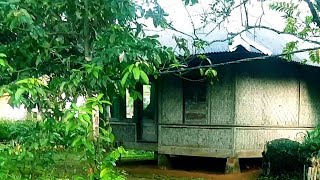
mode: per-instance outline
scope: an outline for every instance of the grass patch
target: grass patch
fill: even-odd
[[[37,179],[76,179],[87,179],[86,175],[88,170],[84,160],[82,160],[82,155],[77,152],[69,151],[59,151],[57,152],[52,152],[52,158],[53,162],[50,166],[49,164],[47,169],[42,169],[39,167],[32,167],[26,162],[22,165],[15,166],[15,169],[1,169],[0,172],[7,172],[11,174],[11,179],[29,179],[28,177],[24,177],[20,174],[28,174],[28,172],[33,171]],[[154,153],[149,151],[128,150],[126,154],[123,155],[122,160],[149,160],[154,158]],[[164,178],[158,177],[154,177],[154,179],[162,179]],[[41,159],[39,159],[37,163],[41,163]],[[0,153],[0,158],[4,155]],[[11,157],[14,159],[14,156]],[[8,156],[5,157],[8,158]]]
[[[154,158],[154,152],[150,151],[140,150],[127,150],[127,153],[122,155],[121,158],[123,160],[153,160]]]

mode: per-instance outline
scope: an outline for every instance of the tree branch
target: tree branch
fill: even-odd
[[[90,57],[89,40],[90,40],[89,37],[89,6],[88,1],[90,0],[84,0],[84,22],[83,26],[84,30],[83,29],[84,37],[84,52],[85,58],[88,62],[91,58]]]
[[[186,33],[179,30],[178,30],[171,25],[167,26],[170,27],[168,28],[174,31],[178,32],[189,37],[193,39],[194,37],[191,35]]]
[[[187,8],[185,4],[184,7],[187,13],[193,28],[193,35],[198,39],[196,32],[196,30],[195,25],[190,13]]]
[[[211,30],[208,32],[206,36],[208,36],[210,34],[219,27],[220,27],[223,22],[230,16],[230,14],[226,14],[221,21],[219,21],[215,27]],[[240,7],[244,4],[245,4],[250,0],[245,0],[243,1],[239,4],[231,9],[230,12],[234,12],[232,11]],[[203,26],[203,29],[205,26],[207,25]]]
[[[178,73],[187,71],[196,70],[202,68],[213,68],[228,65],[232,64],[236,64],[244,62],[248,62],[256,60],[264,60],[269,59],[276,58],[288,55],[304,52],[315,50],[319,50],[320,49],[320,45],[319,47],[312,48],[308,48],[294,51],[291,52],[274,55],[266,56],[262,56],[249,58],[245,58],[229,62],[213,64],[200,66],[186,68],[173,70],[168,69],[168,70],[160,72],[158,73],[161,75],[169,74],[174,73]]]
[[[251,29],[264,29],[272,31],[278,34],[283,34],[295,36],[297,38],[303,41],[320,45],[320,42],[318,41],[313,40],[305,38],[303,38],[296,35],[298,34],[287,33],[289,32],[280,31],[270,27],[266,26],[249,26],[244,29],[236,33],[232,33],[230,34],[231,36],[227,38],[218,40],[214,40],[208,43],[209,45],[214,43],[217,42],[222,42],[227,41],[232,39],[238,35]]]
[[[313,17],[313,21],[316,23],[319,28],[320,28],[320,19],[318,14],[313,4],[310,0],[304,0],[308,5],[309,8]],[[317,3],[318,5],[318,2]]]

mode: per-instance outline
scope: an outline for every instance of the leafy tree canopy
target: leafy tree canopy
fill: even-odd
[[[162,47],[155,37],[146,36],[143,29],[144,25],[137,21],[142,18],[154,18],[155,25],[164,27],[166,23],[162,9],[157,3],[150,2],[153,6],[143,6],[128,0],[110,0],[106,1],[98,0],[71,1],[59,0],[52,1],[48,0],[10,0],[0,2],[0,46],[1,58],[0,65],[2,69],[0,73],[0,95],[8,92],[11,96],[11,103],[16,104],[23,103],[30,109],[36,104],[40,107],[58,112],[57,105],[58,101],[63,102],[67,99],[73,101],[80,95],[87,96],[100,93],[105,94],[104,99],[108,100],[116,94],[123,93],[126,88],[132,89],[137,82],[149,84],[149,75],[156,74],[156,69],[165,63],[175,62],[175,56],[170,48]],[[65,96],[61,96],[64,92]]]
[[[39,131],[48,133],[31,133],[30,137],[31,141],[14,143],[0,149],[1,153],[16,154],[22,162],[26,158],[34,158],[36,153],[44,149],[48,151],[54,150],[58,146],[84,152],[84,158],[88,163],[87,171],[90,179],[119,179],[112,169],[116,161],[124,151],[123,148],[112,149],[114,138],[108,125],[100,129],[100,136],[97,136],[97,112],[104,113],[105,107],[110,105],[115,95],[124,95],[127,88],[133,97],[141,96],[135,89],[136,84],[149,84],[151,76],[157,77],[157,69],[167,64],[177,63],[172,48],[163,47],[156,38],[156,36],[146,36],[144,32],[144,24],[139,22],[144,18],[152,20],[154,25],[161,28],[167,26],[163,9],[154,1],[148,1],[149,5],[144,3],[136,3],[130,0],[83,0],[79,1],[61,0],[0,0],[0,97],[5,94],[10,95],[10,103],[15,106],[23,104],[29,111],[36,106],[42,114],[45,124]],[[79,107],[75,105],[79,96],[87,97],[85,104]],[[66,101],[72,102],[71,108],[65,109]],[[3,167],[7,161],[9,158],[1,163]],[[16,153],[17,147],[22,150]],[[100,119],[107,120],[106,116]],[[37,141],[41,142],[40,146]]]

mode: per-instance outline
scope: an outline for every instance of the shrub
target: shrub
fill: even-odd
[[[36,126],[36,122],[31,120],[19,121],[15,121],[1,120],[0,123],[0,142],[8,142],[12,140],[16,140],[19,136],[20,137],[28,136],[35,127]]]
[[[320,148],[320,126],[319,126],[312,131],[308,132],[306,137],[305,138],[304,142],[303,142],[301,147],[301,151],[308,159],[312,159],[311,158],[318,155]]]
[[[266,146],[266,150],[263,154],[263,169],[264,175],[278,176],[285,175],[302,175],[304,166],[306,163],[306,159],[303,153],[302,155],[300,150],[301,146],[302,145],[298,142],[288,139],[280,138],[282,139],[278,139],[268,142]]]
[[[9,136],[10,138],[10,133],[9,129],[10,125],[7,121],[0,121],[0,142],[5,142],[9,140],[10,139]]]

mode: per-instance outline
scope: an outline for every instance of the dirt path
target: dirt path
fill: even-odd
[[[168,170],[163,170],[159,169],[157,165],[157,161],[152,160],[134,161],[125,161],[119,164],[119,168],[124,170],[128,174],[127,176],[129,180],[190,180],[200,179],[219,180],[256,180],[260,173],[261,173],[260,169],[261,159],[249,159],[247,160],[243,159],[240,162],[241,171],[244,173],[232,174],[224,174],[225,164],[225,159],[208,158],[190,157],[180,157],[178,158],[171,158],[172,169]]]
[[[130,166],[131,167],[122,167],[121,169],[125,170],[127,172],[128,176],[127,176],[129,180],[139,180],[137,179],[146,180],[170,180],[185,179],[183,180],[192,179],[199,179],[220,180],[252,180],[257,179],[258,175],[260,174],[260,170],[253,170],[248,172],[236,174],[230,174],[226,175],[222,174],[216,174],[208,172],[195,172],[180,170],[161,170],[154,166],[138,166],[134,167]]]

